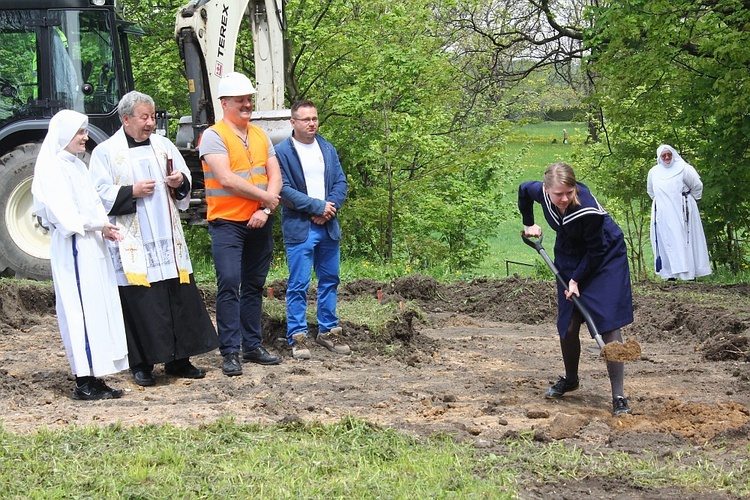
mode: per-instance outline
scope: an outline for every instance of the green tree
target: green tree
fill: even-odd
[[[525,117],[545,118],[548,114],[564,109],[575,111],[581,108],[583,99],[591,93],[591,77],[583,61],[585,50],[583,44],[584,30],[590,22],[584,16],[585,8],[592,0],[531,0],[527,1],[507,0],[475,0],[460,2],[451,8],[441,8],[440,18],[453,39],[452,50],[461,54],[465,72],[476,89],[483,88],[508,109],[508,116],[514,119]],[[591,132],[594,139],[596,131],[592,126]]]
[[[655,152],[659,143],[669,143],[679,150],[685,159],[696,167],[704,182],[704,198],[700,206],[713,260],[736,271],[743,264],[746,246],[740,242],[746,238],[750,221],[750,199],[745,187],[750,179],[750,54],[747,49],[750,39],[750,4],[733,0],[678,1],[656,0],[627,0],[607,4],[591,11],[595,23],[587,38],[594,67],[601,77],[597,85],[596,101],[605,112],[607,142],[600,168],[602,177],[621,179],[625,182],[602,184],[615,197],[626,185],[645,192],[646,172],[656,161]],[[643,204],[642,195],[631,192],[629,198]]]
[[[417,265],[431,265],[445,261],[449,269],[469,268],[479,262],[498,211],[493,181],[502,171],[502,138],[495,107],[476,105],[477,98],[466,99],[466,80],[443,34],[434,9],[414,0],[397,3],[382,0],[374,2],[329,1],[321,5],[304,2],[289,3],[291,68],[289,89],[296,93],[292,98],[307,97],[319,103],[325,132],[339,148],[351,184],[347,209],[341,215],[347,225],[347,252],[388,260],[404,256]],[[472,104],[473,113],[467,113],[467,102]]]
[[[124,15],[129,21],[134,22],[144,30],[144,36],[130,38],[131,56],[135,85],[136,89],[153,97],[158,109],[163,109],[177,116],[190,114],[187,83],[183,64],[180,59],[178,47],[174,37],[175,16],[179,7],[185,4],[185,0],[150,0],[144,1],[124,0]]]
[[[313,99],[319,107],[324,132],[338,148],[350,180],[350,196],[342,217],[348,228],[344,251],[354,255],[385,259],[404,258],[424,266],[445,262],[448,269],[469,268],[480,261],[495,222],[504,216],[495,182],[500,175],[512,175],[503,156],[503,106],[486,88],[473,88],[466,72],[467,56],[455,50],[455,34],[446,31],[438,13],[451,4],[428,5],[412,0],[404,2],[349,0],[306,1],[292,0],[286,4],[287,97],[290,103],[303,97]],[[183,1],[126,2],[126,17],[142,26],[147,35],[132,42],[136,88],[154,96],[158,106],[178,116],[189,113],[184,72],[173,36],[174,15]],[[238,43],[236,66],[252,76],[252,41],[243,37]]]

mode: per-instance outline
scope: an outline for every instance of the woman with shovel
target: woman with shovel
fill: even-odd
[[[622,342],[621,327],[633,322],[633,310],[629,268],[623,233],[584,184],[577,183],[573,169],[565,163],[554,163],[545,170],[543,182],[533,181],[522,183],[519,188],[518,205],[523,219],[524,233],[527,237],[541,237],[541,227],[534,222],[534,202],[540,203],[547,223],[557,234],[554,251],[555,263],[561,274],[569,280],[566,287],[558,282],[558,330],[566,375],[546,391],[545,398],[558,398],[579,388],[578,372],[581,346],[579,333],[584,317],[571,300],[574,294],[585,305],[605,344],[612,342]],[[624,363],[608,360],[607,364],[613,399],[613,414],[618,415],[632,413],[624,394]]]

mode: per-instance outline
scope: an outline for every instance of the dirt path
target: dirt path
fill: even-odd
[[[636,322],[623,333],[637,340],[643,348],[643,357],[626,365],[626,389],[634,415],[616,418],[611,415],[610,391],[603,361],[587,351],[582,352],[581,388],[558,402],[546,400],[541,395],[563,370],[554,325],[553,285],[514,278],[502,281],[483,280],[444,287],[428,278],[417,276],[382,284],[366,280],[350,283],[342,290],[341,301],[383,290],[385,300],[405,301],[425,311],[421,320],[408,312],[394,319],[390,333],[375,341],[363,328],[348,324],[352,356],[340,357],[314,346],[310,361],[294,361],[279,343],[285,362],[268,368],[245,363],[243,377],[222,376],[218,351],[193,359],[208,371],[205,380],[190,381],[163,376],[162,366],[156,369],[157,386],[145,389],[134,384],[126,373],[107,378],[111,385],[127,390],[123,399],[84,403],[71,400],[72,383],[58,331],[50,285],[0,281],[0,399],[4,408],[0,420],[6,431],[24,432],[70,425],[134,425],[168,423],[178,426],[192,426],[229,416],[240,422],[265,423],[296,420],[334,422],[348,415],[422,436],[442,431],[474,442],[478,448],[493,448],[505,436],[532,430],[540,440],[565,440],[588,449],[603,447],[639,454],[723,442],[726,454],[748,444],[750,396],[748,333],[750,298],[747,287],[713,287],[689,284],[679,287],[652,285],[636,288]],[[284,336],[280,325],[266,325],[268,339]],[[275,297],[283,296],[284,283],[274,283]],[[595,345],[590,338],[582,338],[584,346]],[[540,489],[540,497],[552,491]]]

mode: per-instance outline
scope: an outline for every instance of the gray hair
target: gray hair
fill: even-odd
[[[118,113],[121,120],[125,116],[133,117],[135,113],[135,108],[140,104],[147,104],[155,108],[155,104],[153,98],[146,94],[134,90],[124,95],[119,102],[118,107]]]

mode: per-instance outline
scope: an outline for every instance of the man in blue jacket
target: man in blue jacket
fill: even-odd
[[[340,262],[340,243],[341,233],[337,214],[347,195],[348,185],[335,148],[318,133],[318,114],[315,105],[310,100],[301,100],[291,107],[292,135],[275,147],[282,174],[283,186],[280,194],[282,205],[282,229],[289,271],[286,296],[287,312],[287,337],[295,359],[309,359],[308,328],[306,319],[307,295],[313,267],[318,280],[317,305],[318,332],[315,342],[333,352],[340,354],[351,354],[350,347],[340,341],[341,330],[336,312]]]

